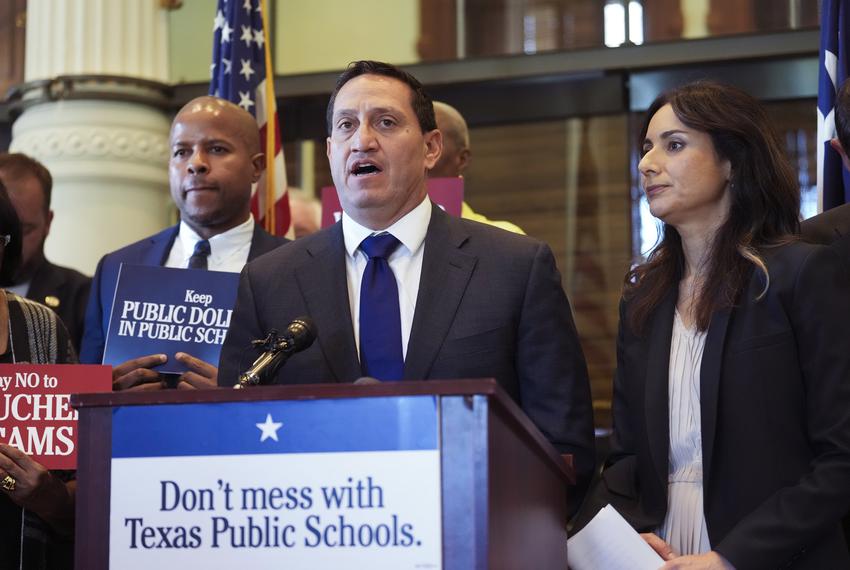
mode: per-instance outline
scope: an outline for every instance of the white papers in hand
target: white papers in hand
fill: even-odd
[[[656,570],[664,565],[664,560],[653,550],[611,505],[607,505],[577,534],[568,539],[568,565],[573,570]]]

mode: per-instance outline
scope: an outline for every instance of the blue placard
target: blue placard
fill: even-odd
[[[332,399],[302,401],[266,401],[148,406],[126,406],[113,410],[112,441],[112,458],[199,456],[250,454],[313,453],[372,451],[432,450],[438,448],[437,402],[435,396],[409,396],[373,398]]]
[[[187,368],[173,357],[178,352],[185,352],[213,365],[217,365],[236,299],[239,275],[235,273],[122,264],[117,283],[102,364],[117,365],[130,359],[152,354],[167,354],[168,361],[154,369],[164,373],[183,373]]]

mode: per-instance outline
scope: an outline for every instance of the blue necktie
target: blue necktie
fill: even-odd
[[[192,255],[189,259],[188,264],[188,268],[193,269],[201,269],[206,270],[208,267],[208,258],[211,252],[211,247],[209,241],[204,239],[197,242]]]
[[[359,313],[359,332],[361,368],[363,375],[386,381],[402,379],[404,365],[402,351],[401,325],[398,290],[395,278],[387,259],[401,243],[393,236],[386,234],[369,236],[361,242],[360,249],[369,257],[361,283]]]

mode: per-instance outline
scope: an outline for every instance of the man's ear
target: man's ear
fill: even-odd
[[[425,164],[426,170],[429,170],[435,166],[442,152],[443,143],[442,138],[442,132],[438,129],[434,129],[424,135],[425,149]]]
[[[266,157],[264,153],[258,153],[253,155],[251,159],[254,170],[252,177],[252,182],[254,183],[258,182],[263,172],[266,168]]]
[[[50,229],[54,216],[54,212],[52,210],[48,210],[46,218],[45,233],[45,237],[50,234],[49,233]]]
[[[464,171],[468,167],[471,160],[471,152],[469,148],[463,148],[458,154],[458,159],[457,170],[462,177]]]
[[[844,168],[850,171],[850,159],[844,149],[841,143],[838,138],[834,138],[830,140],[830,146],[840,155]]]

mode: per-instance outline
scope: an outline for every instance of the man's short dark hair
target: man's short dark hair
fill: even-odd
[[[848,79],[840,87],[837,94],[835,104],[835,122],[837,137],[843,148],[846,153],[850,153],[850,79]]]
[[[0,156],[0,170],[6,174],[7,179],[16,179],[31,175],[37,179],[44,193],[44,206],[45,212],[49,212],[52,192],[52,176],[46,167],[38,161],[24,154],[18,153],[2,153]]]
[[[328,135],[332,134],[334,103],[337,95],[341,88],[350,80],[361,75],[378,75],[396,79],[406,84],[411,90],[411,104],[422,132],[426,133],[436,129],[437,127],[432,101],[421,83],[413,76],[407,72],[391,64],[368,60],[362,60],[350,63],[346,69],[337,80],[335,88],[331,95],[326,112],[326,118]]]

